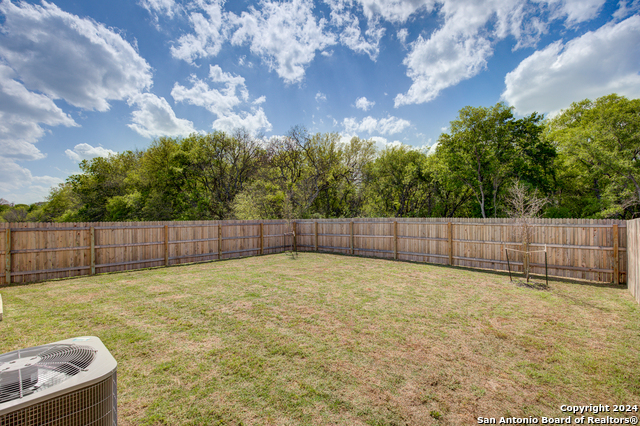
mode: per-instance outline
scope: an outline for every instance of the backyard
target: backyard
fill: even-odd
[[[297,259],[281,254],[112,274],[0,288],[4,306],[4,318],[0,325],[0,353],[83,335],[99,336],[118,362],[118,416],[120,425],[385,425],[474,424],[478,417],[567,417],[560,405],[640,404],[640,308],[624,286],[550,279],[548,288],[532,288],[511,283],[507,274],[451,267],[316,253],[300,253]]]

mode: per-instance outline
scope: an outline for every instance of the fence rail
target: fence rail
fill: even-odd
[[[135,222],[58,224],[54,223],[18,223],[0,224],[0,285],[11,283],[25,283],[67,277],[179,264],[279,252],[292,244],[288,221],[191,221],[187,222]]]
[[[518,225],[511,219],[460,219],[426,218],[410,219],[398,219],[308,220],[296,222],[296,234],[297,246],[303,251],[326,251],[441,264],[501,270],[507,270],[505,248],[522,248],[521,240],[518,236]],[[532,224],[532,239],[528,247],[547,250],[549,275],[603,282],[625,283],[627,269],[626,222],[613,220],[557,219],[537,219]],[[531,253],[530,265],[533,273],[542,275],[545,271],[544,252]],[[516,253],[510,264],[521,270],[523,265],[522,253]]]
[[[448,219],[444,218],[398,219],[350,219],[298,220],[290,224],[284,221],[221,221],[90,223],[20,223],[0,224],[0,284],[33,282],[49,279],[177,264],[281,252],[289,246],[304,251],[320,251],[500,270],[507,270],[505,248],[522,248],[518,236],[518,225],[508,219]],[[533,222],[531,247],[547,249],[549,275],[605,282],[624,283],[627,279],[627,251],[636,249],[633,259],[637,258],[638,241],[629,238],[630,245],[627,249],[627,238],[633,231],[638,235],[640,223],[623,221],[595,220],[540,219]],[[532,253],[530,263],[533,273],[544,274],[544,253]],[[509,259],[512,267],[522,268],[522,255],[517,253]],[[640,294],[637,285],[634,295]],[[640,278],[640,268],[635,276]]]

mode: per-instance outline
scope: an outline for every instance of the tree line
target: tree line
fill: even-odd
[[[258,138],[243,130],[227,133],[194,134],[184,138],[159,137],[146,149],[82,161],[80,171],[52,190],[45,203],[13,206],[0,205],[1,218],[6,221],[104,221],[380,217],[501,217],[508,216],[510,189],[517,187],[531,195],[545,198],[542,217],[569,218],[635,218],[640,211],[640,99],[630,100],[612,93],[599,99],[579,101],[549,120],[536,113],[518,119],[503,102],[491,107],[464,107],[441,135],[435,148],[422,150],[403,145],[377,150],[373,141],[355,137],[345,144],[338,133],[310,133],[301,127],[293,127],[284,137]]]

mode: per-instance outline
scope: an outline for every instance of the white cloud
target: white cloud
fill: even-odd
[[[408,30],[405,28],[401,28],[397,33],[397,37],[398,39],[403,45],[406,44],[407,36],[408,38]]]
[[[213,122],[212,128],[218,130],[229,132],[239,128],[244,128],[253,134],[257,133],[262,130],[269,131],[273,128],[271,124],[267,119],[266,115],[261,107],[258,108],[253,108],[251,113],[245,111],[238,114],[234,113],[222,116]]]
[[[0,151],[4,157],[25,160],[36,160],[45,156],[33,145],[46,133],[41,124],[52,126],[63,125],[68,127],[77,125],[73,119],[62,111],[49,97],[28,91],[20,82],[16,81],[17,76],[12,69],[0,63]]]
[[[335,36],[324,32],[326,20],[322,18],[317,20],[313,14],[313,4],[311,0],[293,0],[289,2],[271,2],[262,0],[260,10],[250,7],[248,12],[244,12],[239,16],[229,14],[229,23],[238,27],[231,39],[232,44],[240,45],[246,42],[250,44],[251,51],[255,54],[260,56],[266,64],[288,83],[300,82],[304,78],[305,68],[314,59],[316,51],[321,51],[331,45],[335,44]]]
[[[395,99],[395,106],[428,102],[434,99],[441,91],[476,75],[486,68],[488,58],[493,54],[493,44],[511,35],[517,40],[514,49],[534,46],[547,31],[551,21],[563,19],[567,27],[595,18],[604,4],[604,0],[546,0],[531,2],[524,0],[481,0],[477,1],[457,0],[445,0],[438,3],[438,13],[444,22],[440,27],[429,35],[422,35],[410,45],[410,51],[402,63],[407,66],[407,74],[413,81],[408,91],[397,95]],[[396,17],[398,22],[404,22],[412,8],[405,5],[405,14],[392,14],[389,6],[396,2],[392,0],[358,0],[367,4],[364,10]],[[422,7],[429,11],[433,8],[432,4],[417,0],[408,2],[417,12]]]
[[[554,6],[558,5],[558,11],[561,15],[566,16],[567,25],[570,26],[590,20],[596,17],[605,3],[605,0],[567,0],[561,1],[547,0],[550,5]]]
[[[247,61],[246,59],[246,55],[242,55],[238,60],[238,64],[241,66],[245,66],[249,68],[253,68],[253,64],[251,61]]]
[[[501,97],[514,107],[519,114],[528,114],[534,111],[555,113],[569,106],[571,102],[587,98],[593,99],[613,92],[633,98],[640,98],[640,16],[635,15],[617,24],[608,24],[594,31],[572,40],[563,45],[560,41],[554,43],[524,59],[515,70],[507,74],[505,81],[506,88]]]
[[[76,145],[73,150],[69,149],[65,150],[65,154],[72,160],[76,162],[79,162],[83,160],[89,160],[96,157],[107,157],[110,155],[116,155],[117,152],[101,147],[94,147],[90,145],[85,143],[81,143]]]
[[[239,76],[234,76],[229,73],[223,72],[219,66],[210,66],[210,73],[209,77],[212,82],[224,84],[224,88],[219,89],[215,89],[210,88],[208,83],[192,75],[190,79],[193,87],[189,88],[176,83],[171,93],[172,97],[178,102],[186,102],[194,105],[203,107],[215,114],[220,116],[229,114],[235,107],[248,100],[248,92],[243,78]],[[239,88],[240,96],[236,93]]]
[[[389,140],[383,137],[375,136],[370,138],[369,139],[374,141],[375,143],[376,148],[380,151],[388,148],[399,147],[403,146],[402,142],[395,140],[391,142],[387,141]]]
[[[2,162],[2,167],[0,167],[0,187],[2,187],[4,191],[13,191],[23,186],[25,182],[31,182],[32,178],[31,172],[27,169],[20,166],[12,159],[0,157],[0,162]],[[10,200],[7,196],[3,195],[0,197]]]
[[[48,176],[33,176],[29,170],[19,165],[13,159],[0,157],[0,164],[3,164],[0,168],[0,198],[21,203],[31,203],[43,201],[49,193],[50,187],[64,181],[59,178]]]
[[[192,88],[188,88],[176,83],[171,93],[176,102],[184,102],[205,108],[217,116],[213,124],[213,128],[221,130],[232,130],[239,127],[244,127],[253,133],[263,129],[269,131],[272,127],[261,107],[251,107],[249,111],[237,112],[233,109],[249,103],[249,94],[243,77],[224,72],[218,65],[210,66],[209,80],[213,83],[224,86],[218,89],[210,87],[208,82],[199,79],[191,75]],[[256,106],[266,102],[266,97],[262,96],[251,103]]]
[[[330,6],[331,12],[331,18],[330,22],[340,33],[339,38],[341,43],[345,46],[358,53],[367,54],[371,60],[375,61],[380,51],[379,46],[381,38],[384,36],[385,30],[380,24],[378,16],[370,15],[367,20],[367,29],[363,35],[361,28],[359,18],[348,8],[353,6],[352,2],[348,2],[344,0],[324,0]]]
[[[193,76],[191,78],[192,87],[188,88],[177,83],[174,86],[171,92],[172,97],[178,102],[186,102],[190,104],[206,108],[213,113],[217,115],[225,114],[241,103],[241,100],[234,94],[227,94],[223,93],[219,90],[210,88],[208,83]]]
[[[327,100],[327,98],[325,94],[321,92],[318,92],[315,96],[315,98],[316,102],[325,101]]]
[[[389,140],[383,137],[376,136],[369,139],[374,141],[376,148],[380,151],[387,149],[398,148],[403,148],[409,150],[416,151],[420,151],[428,154],[432,154],[431,147],[426,144],[418,147],[411,145],[406,144],[398,140],[389,141]]]
[[[383,17],[384,19],[393,23],[403,23],[407,21],[412,14],[422,11],[427,12],[432,11],[437,2],[434,0],[356,0],[363,8],[364,13],[367,18],[371,19],[378,15]]]
[[[489,32],[482,29],[495,17],[495,37],[504,38],[510,31],[505,28],[519,27],[520,17],[512,11],[518,7],[514,4],[522,0],[494,3],[489,0],[472,3],[461,0],[447,0],[442,5],[439,12],[445,23],[427,38],[420,36],[410,44],[410,51],[402,63],[408,67],[407,75],[414,81],[406,94],[398,94],[395,99],[395,106],[428,102],[434,99],[443,90],[475,75],[486,67],[487,58],[492,54],[491,42],[488,38]]]
[[[420,36],[412,45],[412,50],[403,62],[408,68],[407,75],[414,81],[406,94],[398,94],[395,99],[395,106],[428,102],[432,100],[443,90],[475,75],[486,67],[486,59],[492,53],[489,41],[481,37],[452,37],[443,31],[439,31],[426,41]]]
[[[632,14],[640,11],[640,0],[633,0],[630,5],[627,0],[620,0],[618,4],[618,9],[612,15],[614,19],[619,20],[623,19]]]
[[[17,74],[27,89],[38,91],[54,99],[63,99],[70,104],[81,108],[105,111],[109,109],[109,100],[123,100],[150,87],[152,83],[151,68],[132,46],[117,33],[90,19],[84,19],[60,10],[56,5],[43,1],[42,6],[21,3],[17,6],[6,0],[0,3],[0,13],[4,14],[5,20],[0,37],[0,55]]]
[[[0,39],[0,160],[0,190],[4,198],[30,202],[43,201],[51,186],[60,183],[63,179],[49,176],[33,176],[30,170],[18,164],[17,160],[37,160],[46,157],[34,144],[48,132],[47,126],[79,126],[76,122],[54,102],[60,99],[71,105],[88,110],[107,111],[110,107],[109,101],[127,100],[149,88],[152,83],[151,68],[132,46],[117,32],[91,20],[72,15],[45,1],[40,6],[22,2],[15,6],[10,0],[0,2],[0,13],[4,18]],[[81,151],[70,151],[77,156]]]
[[[377,20],[369,20],[368,24],[368,28],[363,36],[360,26],[359,20],[356,16],[349,14],[349,22],[340,34],[340,39],[341,43],[357,53],[367,54],[371,60],[375,61],[380,51],[379,47],[380,41],[384,35],[385,29],[380,26]]]
[[[146,9],[151,13],[161,13],[166,15],[169,17],[173,17],[174,13],[178,7],[174,0],[140,0],[140,5]]]
[[[189,14],[189,19],[194,32],[193,34],[185,34],[180,37],[177,42],[177,46],[171,46],[171,52],[173,57],[184,60],[189,63],[193,63],[194,59],[211,57],[218,54],[226,38],[226,22],[222,10],[224,0],[196,0],[189,6],[193,9]],[[197,7],[199,11],[192,11]]]
[[[370,101],[365,97],[359,97],[361,98],[357,98],[355,104],[356,108],[363,109],[361,110],[366,111],[370,109],[375,105],[375,101]]]
[[[376,119],[370,116],[366,116],[363,120],[359,122],[353,117],[343,119],[343,125],[347,133],[359,133],[366,132],[370,134],[374,133],[387,134],[393,134],[402,132],[407,127],[412,124],[407,120],[391,116],[383,119]]]
[[[161,136],[168,136],[172,137],[181,136],[186,136],[196,131],[191,121],[184,119],[177,118],[174,111],[165,99],[149,93],[145,93],[130,99],[130,105],[136,105],[139,109],[132,112],[132,124],[127,125],[132,129],[144,137],[151,138]]]
[[[234,94],[237,88],[239,88],[241,96],[246,101],[249,95],[245,83],[245,79],[240,76],[234,76],[229,73],[223,72],[219,65],[211,65],[210,68],[209,78],[216,83],[221,83],[225,84],[225,88],[224,92],[228,95]]]

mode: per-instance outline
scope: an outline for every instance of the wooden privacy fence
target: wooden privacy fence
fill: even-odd
[[[52,223],[24,223],[0,224],[0,284],[32,282],[65,277],[280,252],[291,245],[301,251],[324,251],[461,266],[502,270],[507,270],[505,248],[522,249],[517,225],[508,219],[450,219],[436,218],[404,219],[347,219],[297,220],[290,225],[283,221],[202,221],[180,222]],[[627,273],[627,233],[625,221],[597,220],[539,219],[534,221],[530,250],[547,249],[549,275],[617,283],[625,282]],[[544,273],[544,252],[532,254],[530,264],[533,273]],[[511,252],[509,259],[513,268],[522,268],[523,261],[521,252]]]
[[[522,241],[519,237],[518,226],[512,219],[488,219],[405,218],[401,219],[333,219],[296,222],[296,237],[298,250],[330,251],[350,254],[497,270],[507,270],[506,248],[522,250]],[[532,239],[528,249],[538,252],[532,254],[530,259],[531,273],[544,275],[545,267],[544,248],[547,252],[549,275],[605,282],[623,283],[626,279],[626,221],[561,219],[536,219],[532,225]],[[522,270],[523,260],[522,253],[511,251],[509,257],[512,269]]]
[[[630,292],[640,304],[640,223],[640,219],[635,219],[627,222],[628,255],[628,288]]]
[[[0,224],[0,285],[10,283],[24,283],[66,277],[194,262],[280,252],[292,244],[287,221],[192,221],[187,222],[123,222],[101,223],[22,223]]]

